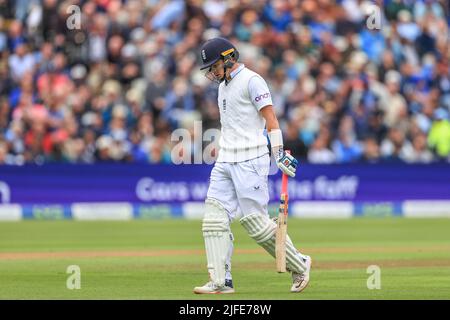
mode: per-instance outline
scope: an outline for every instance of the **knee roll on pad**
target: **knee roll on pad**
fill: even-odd
[[[250,214],[240,219],[240,222],[247,231],[250,236],[270,254],[275,257],[276,223],[269,218],[268,216],[260,214]],[[288,235],[286,237],[286,262],[288,270],[300,273],[306,271],[306,265],[297,251]]]
[[[207,198],[205,202],[205,212],[203,220],[202,231],[205,232],[221,231],[225,231],[229,230],[229,222],[228,215],[226,211],[219,201],[212,198]]]
[[[250,214],[240,219],[240,222],[246,230],[251,238],[252,238],[260,245],[271,255],[275,258],[275,242],[276,224],[270,219],[266,216],[259,214]]]
[[[225,283],[225,277],[227,256],[231,245],[232,247],[232,236],[230,231],[228,214],[219,201],[208,197],[205,202],[205,214],[203,220],[202,228],[207,258],[207,266],[212,281],[218,286],[223,286]]]
[[[252,237],[256,242],[260,244],[265,242],[271,239],[275,235],[276,231],[276,224],[269,218],[263,215],[259,214],[250,214],[240,219],[240,221],[243,226],[247,231],[250,237]]]

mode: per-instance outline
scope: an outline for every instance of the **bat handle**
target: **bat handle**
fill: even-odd
[[[281,193],[287,194],[288,184],[288,175],[284,173],[282,173],[282,186]],[[286,153],[291,154],[291,151],[289,150],[285,150]]]
[[[287,194],[288,184],[288,175],[284,173],[282,175],[282,184],[281,193],[283,194]]]

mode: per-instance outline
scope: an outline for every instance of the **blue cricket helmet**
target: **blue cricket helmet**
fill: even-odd
[[[228,40],[224,38],[218,37],[209,40],[204,43],[201,48],[201,54],[202,64],[200,70],[206,69],[210,67],[220,59],[229,56],[233,57],[236,59],[238,58],[239,54],[234,45]]]

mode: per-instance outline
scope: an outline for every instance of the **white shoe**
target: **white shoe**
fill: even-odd
[[[194,288],[193,292],[197,294],[228,294],[235,293],[233,286],[231,281],[227,280],[224,286],[219,287],[215,285],[212,281],[210,281],[203,286]]]
[[[305,256],[306,262],[306,268],[305,272],[300,274],[298,273],[292,272],[292,274],[293,284],[291,288],[291,292],[295,293],[303,291],[307,286],[309,282],[310,278],[310,272],[312,261],[311,257],[309,256]]]

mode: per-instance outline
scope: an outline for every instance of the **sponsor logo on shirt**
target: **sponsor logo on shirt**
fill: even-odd
[[[264,93],[266,94],[262,94],[256,97],[255,96],[255,101],[258,102],[263,99],[267,99],[270,95],[270,93]]]

